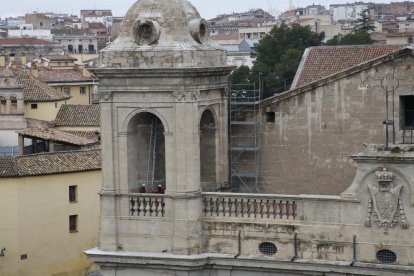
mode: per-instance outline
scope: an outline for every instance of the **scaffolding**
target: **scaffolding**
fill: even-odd
[[[230,187],[232,192],[249,193],[255,193],[259,192],[258,184],[260,168],[259,147],[260,117],[259,119],[259,105],[262,95],[263,82],[261,77],[259,83],[259,88],[257,89],[255,84],[243,85],[232,85],[230,90],[229,99],[229,124],[230,156]]]

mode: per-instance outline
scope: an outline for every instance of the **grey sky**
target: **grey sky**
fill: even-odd
[[[0,10],[0,17],[23,15],[29,12],[36,11],[41,12],[48,11],[70,13],[79,15],[80,9],[91,9],[95,7],[97,9],[112,9],[115,16],[123,16],[127,10],[136,0],[73,0],[69,1],[63,0],[14,0],[3,4]],[[218,14],[236,12],[240,12],[248,10],[252,8],[258,8],[269,9],[269,2],[272,9],[280,12],[286,10],[289,4],[289,0],[190,0],[199,11],[202,16],[207,19],[211,18]],[[293,0],[294,6],[307,6],[313,3],[328,6],[328,4],[353,2],[348,0],[321,0],[317,1],[309,0]],[[385,3],[390,3],[392,0],[384,0],[382,1],[374,0],[370,2]]]

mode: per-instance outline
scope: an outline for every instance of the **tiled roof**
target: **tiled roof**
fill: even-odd
[[[53,70],[45,68],[40,68],[38,71],[39,79],[44,82],[49,83],[53,83],[76,82],[92,82],[93,80],[97,81],[97,78],[93,76],[89,77],[84,76],[82,71],[74,69],[57,69]]]
[[[17,71],[16,77],[17,83],[23,86],[24,98],[25,102],[46,102],[63,100],[71,98],[69,96],[65,95],[57,90],[49,86],[43,82],[31,75],[30,73],[22,71]]]
[[[1,38],[0,41],[0,45],[14,45],[27,46],[46,45],[60,45],[58,44],[50,41],[33,38]]]
[[[352,68],[358,65],[398,51],[405,47],[404,45],[365,45],[363,46],[332,46],[312,47],[307,49],[304,55],[292,85],[292,89],[299,87],[340,72],[344,70]]]
[[[239,38],[239,34],[237,33],[233,33],[235,34],[223,34],[213,35],[212,34],[211,39],[216,40],[238,40]]]
[[[28,137],[35,138],[48,141],[53,141],[59,143],[82,146],[93,144],[98,141],[95,139],[77,136],[77,135],[49,128],[30,128],[22,130],[16,132],[19,134]]]
[[[62,105],[58,113],[54,122],[56,126],[100,126],[100,110],[99,105]]]
[[[32,155],[13,157],[0,157],[0,178],[46,175],[86,171],[99,170],[101,169],[101,155],[100,150],[93,150],[89,151],[62,152],[52,153],[45,153]]]
[[[99,135],[99,131],[74,131],[64,130],[64,132],[75,135],[77,136],[86,138],[91,139],[98,139]]]
[[[15,164],[15,158],[11,157],[0,157],[0,176],[7,177],[11,176],[15,176],[17,173]]]
[[[64,36],[62,35],[73,36],[86,35],[90,36],[94,36],[94,34],[88,29],[81,29],[69,28],[66,28],[62,29],[57,29],[51,30],[51,33],[55,35],[59,35]]]
[[[76,61],[77,59],[73,57],[66,55],[46,55],[48,56],[43,56],[42,58],[49,61],[61,61],[65,62]]]
[[[90,29],[106,29],[106,26],[102,23],[88,23],[89,30]]]

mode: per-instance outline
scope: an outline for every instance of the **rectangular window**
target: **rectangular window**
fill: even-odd
[[[80,87],[80,95],[86,95],[86,87]]]
[[[77,186],[75,185],[73,186],[69,186],[69,202],[73,203],[76,202],[77,202]]]
[[[37,109],[38,107],[38,105],[36,104],[31,104],[31,109]]]
[[[69,218],[69,232],[76,232],[78,231],[78,227],[77,223],[78,217],[77,215],[70,215]]]
[[[66,95],[70,95],[70,87],[64,87],[63,89],[63,93]]]
[[[266,122],[270,122],[274,123],[275,121],[275,112],[266,112]]]
[[[402,130],[413,130],[414,128],[414,96],[400,96],[400,126]]]

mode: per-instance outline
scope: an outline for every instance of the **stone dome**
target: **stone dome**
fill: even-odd
[[[210,39],[207,21],[201,18],[198,12],[191,3],[185,0],[138,0],[128,11],[125,16],[121,33],[117,39],[101,51],[101,67],[148,68],[226,66],[226,51],[219,46]]]

